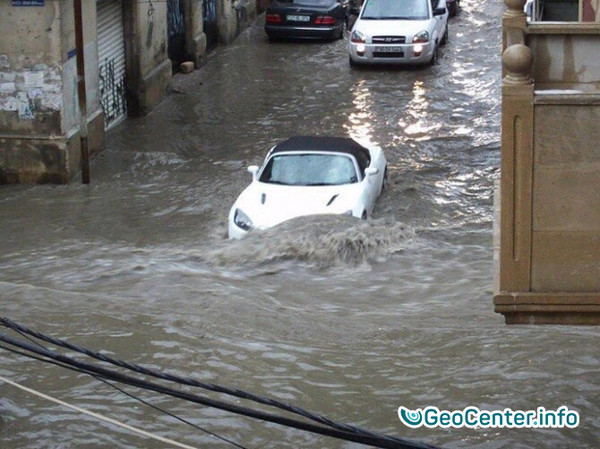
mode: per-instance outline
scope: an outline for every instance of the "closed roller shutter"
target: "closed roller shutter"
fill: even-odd
[[[97,23],[100,89],[100,99],[105,119],[106,128],[110,128],[126,116],[126,100],[125,79],[126,71],[122,3],[118,0],[98,0],[97,5]]]

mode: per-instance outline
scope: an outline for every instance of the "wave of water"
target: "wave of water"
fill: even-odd
[[[388,219],[374,219],[366,221],[347,216],[326,215],[302,217],[287,221],[271,229],[252,232],[240,240],[226,242],[203,253],[202,257],[207,263],[228,266],[262,265],[269,262],[293,260],[321,267],[329,267],[342,264],[353,265],[373,261],[381,261],[404,249],[413,242],[416,236],[414,230],[396,221]]]

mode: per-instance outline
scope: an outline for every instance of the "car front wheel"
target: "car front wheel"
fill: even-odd
[[[386,165],[384,172],[384,174],[381,185],[381,192],[385,190],[387,186],[388,180],[388,176],[387,167]]]
[[[438,48],[437,43],[432,53],[432,56],[429,62],[429,65],[432,66],[436,64],[438,57]]]

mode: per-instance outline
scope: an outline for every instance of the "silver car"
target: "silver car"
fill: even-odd
[[[446,6],[446,0],[366,0],[362,7],[358,18],[353,26],[349,44],[350,64],[431,64],[435,63],[439,47],[448,41],[448,12]]]

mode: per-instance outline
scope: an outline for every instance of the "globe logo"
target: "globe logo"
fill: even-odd
[[[413,428],[417,428],[421,426],[423,421],[423,416],[421,408],[414,411],[410,410],[403,406],[398,407],[398,415],[400,420],[407,426]]]

